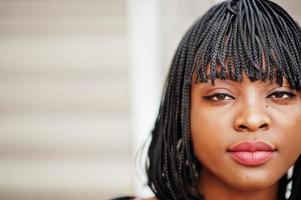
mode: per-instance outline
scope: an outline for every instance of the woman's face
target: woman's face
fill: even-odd
[[[191,137],[193,144],[194,152],[197,158],[202,164],[203,168],[203,172],[222,184],[239,190],[246,191],[268,187],[274,185],[287,171],[292,166],[299,156],[301,151],[301,93],[290,89],[288,83],[285,81],[282,87],[274,83],[259,81],[252,82],[244,75],[242,82],[236,82],[229,80],[215,80],[215,86],[211,85],[211,82],[198,84],[193,83],[191,91]]]

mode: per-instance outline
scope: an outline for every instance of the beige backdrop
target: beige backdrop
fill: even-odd
[[[126,0],[0,0],[0,200],[77,200],[87,200],[106,199],[115,195],[134,193],[133,182],[130,124],[127,52],[127,35]],[[184,32],[193,21],[213,4],[215,0],[162,0],[162,22],[161,37],[163,53],[161,62],[166,72],[173,53]],[[276,0],[282,5],[300,22],[301,0]]]

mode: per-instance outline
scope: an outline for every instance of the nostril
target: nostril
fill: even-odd
[[[247,129],[247,126],[243,125],[239,125],[239,128],[242,129]]]
[[[266,124],[264,124],[259,127],[260,128],[267,128],[269,126]]]
[[[245,129],[249,129],[248,126],[244,125],[239,125],[239,129],[243,129],[241,130]],[[263,128],[267,128],[269,126],[267,124],[263,124],[259,126],[259,129]]]

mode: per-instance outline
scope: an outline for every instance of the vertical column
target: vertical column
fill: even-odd
[[[159,108],[160,96],[162,90],[161,75],[162,77],[160,35],[161,35],[160,20],[161,13],[160,10],[160,0],[127,0],[128,34],[128,58],[130,82],[130,99],[133,145],[134,156],[150,134],[152,128],[154,124],[155,118]],[[135,193],[140,196],[144,197],[152,194],[149,189],[141,184],[146,182],[146,177],[141,175],[141,168],[139,168],[140,172],[138,178],[137,174],[137,170],[135,170],[135,184]],[[139,167],[143,165],[140,164]]]

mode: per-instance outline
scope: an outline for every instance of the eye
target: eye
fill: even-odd
[[[296,94],[292,92],[286,91],[278,91],[274,92],[266,97],[269,98],[282,99],[286,99],[291,98],[296,96]]]
[[[234,97],[228,94],[222,93],[217,93],[209,96],[206,96],[202,97],[207,100],[216,101],[220,101],[231,100],[235,99]]]

